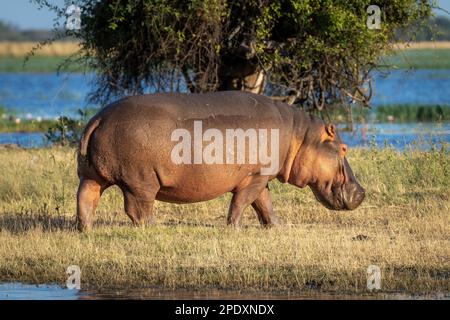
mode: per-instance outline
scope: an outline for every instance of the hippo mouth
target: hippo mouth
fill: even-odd
[[[316,186],[311,186],[311,189],[316,199],[323,205],[328,209],[333,210],[342,210],[346,209],[344,198],[343,187],[339,187],[326,190],[325,188],[321,188]]]
[[[360,205],[363,200],[365,196],[364,190],[359,186],[351,184],[342,184],[342,185],[331,188],[327,190],[326,188],[321,188],[317,186],[311,186],[311,190],[318,201],[328,209],[333,210],[351,210],[355,209]]]

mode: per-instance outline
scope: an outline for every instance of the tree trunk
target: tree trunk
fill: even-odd
[[[249,60],[233,57],[235,58],[229,59],[225,58],[219,71],[219,91],[230,90],[237,90],[246,91],[258,94],[262,94],[265,86],[266,75],[264,71],[254,59]]]

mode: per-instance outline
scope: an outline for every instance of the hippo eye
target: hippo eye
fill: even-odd
[[[338,145],[335,141],[329,140],[327,140],[323,142],[329,152],[334,154],[339,153],[340,153],[340,149],[339,144]]]

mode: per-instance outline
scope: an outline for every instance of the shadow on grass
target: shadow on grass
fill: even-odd
[[[45,232],[67,231],[72,232],[77,232],[75,217],[70,217],[58,215],[40,214],[0,214],[0,231],[7,231],[14,234],[19,234],[27,232],[31,230],[41,230]],[[129,224],[127,222],[121,221],[116,221],[97,218],[94,224],[94,228],[103,226],[110,227],[124,226]]]
[[[46,232],[66,231],[73,232],[78,232],[76,225],[76,221],[75,217],[70,217],[61,215],[39,214],[31,214],[17,213],[15,214],[0,214],[0,231],[7,231],[13,234],[19,234],[34,230],[40,230]],[[110,219],[105,219],[100,217],[96,217],[94,223],[93,229],[103,227],[131,227],[134,225],[129,221],[121,221]],[[157,223],[157,224],[169,227],[187,226],[188,227],[200,227],[215,228],[218,226],[210,223],[190,222],[169,220],[164,222]],[[246,226],[242,226],[242,228],[246,228]]]

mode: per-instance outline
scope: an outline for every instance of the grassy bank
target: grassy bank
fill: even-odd
[[[24,64],[24,59],[26,55],[30,53],[33,48],[36,47],[37,43],[33,42],[1,41],[0,44],[0,72],[55,72],[60,64],[64,62],[68,57],[78,52],[79,46],[77,42],[63,41],[57,41],[49,45],[44,46],[35,52],[35,55],[30,57],[28,61]],[[70,64],[63,70],[70,72],[80,72],[84,70],[80,65],[74,64]]]
[[[64,62],[68,57],[64,56],[57,57],[51,56],[31,56],[25,64],[24,57],[10,57],[8,56],[4,57],[0,56],[0,72],[14,73],[25,72],[32,73],[36,73],[55,72],[58,68],[58,66]],[[82,66],[75,64],[70,64],[61,70],[67,72],[82,72],[83,70]]]
[[[410,49],[398,50],[392,55],[384,57],[381,59],[380,63],[386,67],[397,69],[407,69],[411,68],[418,69],[450,69],[450,48],[437,48],[428,48]]]
[[[423,105],[409,104],[407,105],[383,105],[378,107],[373,111],[375,112],[377,121],[382,122],[390,121],[397,122],[427,122],[446,121],[450,121],[450,106],[444,105]]]
[[[75,264],[82,268],[82,288],[138,287],[157,286],[168,288],[213,288],[274,291],[280,292],[318,290],[334,292],[366,292],[366,270],[369,265],[378,265],[382,272],[382,291],[402,291],[418,293],[433,292],[450,293],[450,155],[442,151],[400,153],[392,150],[351,150],[349,160],[367,193],[367,199],[360,208],[351,212],[330,212],[315,201],[311,192],[278,183],[271,183],[274,205],[285,226],[268,230],[259,228],[256,216],[251,210],[246,211],[241,230],[229,229],[225,224],[229,196],[203,203],[188,205],[156,204],[157,225],[146,228],[132,228],[123,212],[121,193],[115,188],[108,189],[102,197],[97,216],[97,227],[88,234],[78,234],[73,228],[77,182],[75,170],[75,154],[73,149],[52,148],[33,150],[0,150],[0,281],[15,281],[37,283],[65,283],[67,266]]]
[[[450,106],[446,105],[438,105],[406,104],[388,104],[384,105],[376,106],[370,109],[359,106],[352,106],[352,118],[354,122],[359,122],[363,117],[367,122],[368,120],[382,123],[390,122],[393,123],[407,123],[430,122],[446,122],[450,121]],[[322,114],[321,117],[326,118],[326,115],[330,115],[331,121],[338,123],[346,123],[348,119],[347,111],[340,108],[336,108],[326,113]]]
[[[16,117],[11,119],[0,119],[0,133],[7,132],[47,132],[48,128],[53,126],[58,122],[55,120],[50,120],[46,119],[40,120],[29,120],[25,119],[25,120],[20,119],[20,122],[16,120]]]
[[[421,105],[409,104],[407,105],[383,105],[370,109],[358,107],[353,107],[352,115],[355,122],[359,122],[362,116],[367,121],[375,120],[377,122],[383,123],[387,122],[398,123],[435,122],[446,122],[450,121],[450,106],[444,105]],[[0,106],[0,133],[19,132],[47,132],[49,128],[61,125],[61,121],[53,119],[29,119],[16,116],[14,112]],[[347,119],[347,115],[343,109],[337,109],[328,113],[334,123],[346,123]],[[83,113],[83,120],[79,123],[84,123],[98,111],[98,109],[93,108],[89,108],[78,111]]]
[[[0,72],[54,72],[57,68],[59,64],[72,54],[76,52],[78,48],[78,44],[73,42],[57,42],[36,52],[36,55],[31,58],[24,67],[23,60],[25,55],[30,52],[34,44],[26,42],[0,42]],[[428,42],[426,43],[412,43],[407,47],[400,45],[396,46],[399,50],[395,50],[394,54],[381,58],[380,63],[389,68],[406,69],[410,68],[423,69],[446,69],[450,68],[450,42]],[[83,70],[82,66],[75,64],[70,64],[66,71],[74,72],[78,72]]]

